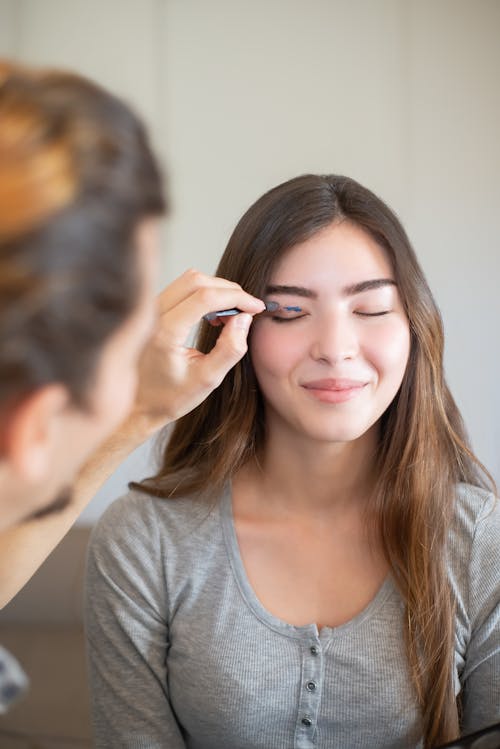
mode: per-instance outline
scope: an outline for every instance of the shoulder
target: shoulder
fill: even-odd
[[[210,534],[210,529],[217,521],[219,510],[217,502],[210,504],[202,498],[196,499],[190,497],[173,499],[156,498],[138,490],[133,490],[114,501],[103,514],[94,528],[91,539],[91,549],[105,548],[109,550],[127,549],[127,553],[133,553],[146,548],[155,555],[168,546],[172,548],[187,540]]]
[[[210,504],[202,498],[168,499],[156,498],[134,489],[115,501],[102,516],[92,532],[87,559],[87,589],[92,600],[101,595],[118,596],[119,600],[142,601],[159,611],[169,611],[189,580],[194,574],[201,585],[206,576],[207,558],[212,554],[220,563],[223,543],[219,504]]]
[[[492,493],[473,485],[461,483],[457,485],[453,517],[450,529],[450,537],[449,541],[452,546],[461,546],[470,551],[472,546],[476,542],[488,543],[495,540],[500,554],[500,539],[498,535],[500,531],[500,500]]]
[[[467,484],[459,484],[457,489],[454,515],[449,534],[448,561],[450,579],[456,595],[459,608],[463,608],[470,625],[484,611],[498,609],[500,594],[500,500],[490,492]]]

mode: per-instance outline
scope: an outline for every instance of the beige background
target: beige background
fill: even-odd
[[[146,117],[169,173],[174,213],[167,226],[160,287],[190,265],[212,272],[236,220],[254,199],[277,182],[306,171],[347,173],[378,192],[400,215],[413,241],[444,316],[447,335],[446,363],[448,376],[480,457],[500,480],[500,350],[498,329],[500,322],[500,140],[500,4],[499,0],[195,0],[0,0],[0,51],[28,62],[69,66],[98,79],[126,97]],[[125,487],[128,479],[143,476],[150,464],[148,447],[137,451],[100,492],[80,521],[90,524]]]

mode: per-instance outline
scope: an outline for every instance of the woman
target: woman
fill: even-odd
[[[440,316],[404,230],[392,212],[371,192],[346,177],[305,175],[272,189],[252,206],[235,228],[217,273],[242,285],[249,293],[280,304],[278,311],[261,315],[252,325],[249,353],[205,403],[178,423],[165,449],[160,471],[110,509],[95,531],[89,561],[88,626],[97,746],[113,747],[263,747],[431,747],[500,719],[499,507],[487,489],[489,477],[468,447],[462,421],[442,375],[443,334]],[[217,338],[218,329],[208,326],[201,331],[200,348],[208,352]]]

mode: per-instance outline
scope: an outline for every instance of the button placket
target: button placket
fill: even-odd
[[[314,747],[314,738],[318,717],[323,679],[323,654],[321,645],[318,638],[304,644],[302,659],[303,663],[298,716],[295,745],[297,749],[309,749]]]

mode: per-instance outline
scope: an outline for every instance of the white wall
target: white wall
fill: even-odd
[[[15,0],[0,0],[0,54],[5,55],[10,55],[14,53],[17,46],[17,36],[15,8],[14,4]]]
[[[500,282],[500,145],[498,134],[500,123],[500,3],[493,0],[255,0],[70,0],[0,0],[0,48],[28,62],[68,65],[99,79],[135,104],[153,128],[156,142],[168,162],[174,213],[166,229],[167,247],[161,285],[190,265],[212,272],[235,222],[252,201],[277,182],[306,171],[345,173],[359,179],[389,202],[405,222],[444,315],[447,338],[446,364],[449,380],[466,419],[477,452],[500,481],[500,390],[497,385],[499,365]],[[148,469],[148,448],[137,451],[99,494],[83,517],[84,522],[95,520],[107,503],[123,490],[128,479],[140,477]]]
[[[463,413],[477,453],[500,482],[500,181],[500,87],[498,83],[500,70],[500,3],[495,0],[448,1],[415,3],[411,21],[411,114],[410,210],[404,217],[444,316],[446,335],[446,367],[449,383]]]

